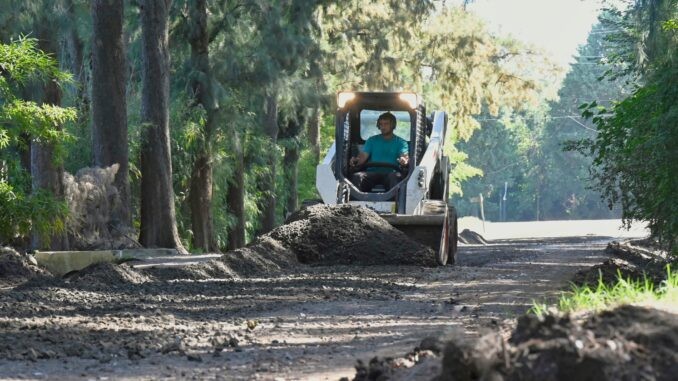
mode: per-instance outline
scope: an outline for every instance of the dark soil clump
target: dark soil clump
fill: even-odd
[[[601,282],[606,285],[613,285],[617,283],[620,276],[624,279],[631,279],[635,281],[639,281],[644,279],[645,274],[642,269],[632,263],[621,259],[611,258],[599,265],[593,266],[592,268],[581,271],[576,274],[572,280],[575,285],[580,286],[587,285],[595,287]],[[658,284],[662,279],[658,279],[653,281]]]
[[[249,276],[257,274],[278,273],[284,270],[298,266],[297,255],[284,243],[273,238],[273,232],[259,237],[251,244],[246,247],[231,251],[223,255],[220,259],[232,272],[242,276]],[[275,231],[283,227],[278,227]]]
[[[315,205],[298,211],[288,219],[288,223],[273,230],[270,236],[295,253],[298,261],[305,264],[320,265],[350,264],[361,265],[371,265],[390,264],[436,266],[435,255],[431,249],[408,238],[405,234],[393,227],[376,213],[366,208],[347,205],[332,206]]]
[[[47,272],[39,267],[37,265],[29,256],[20,254],[11,248],[7,247],[0,247],[0,286],[4,286],[17,284],[38,276],[43,276],[47,275]]]
[[[367,365],[362,360],[357,360],[356,369],[356,374],[352,381],[379,381],[390,380],[392,381],[430,379],[430,375],[440,371],[440,361],[438,348],[430,349],[426,348],[427,344],[433,343],[437,339],[431,338],[425,338],[421,344],[412,351],[401,357],[385,357],[387,358],[373,357]],[[345,378],[341,380],[349,380]]]
[[[485,245],[489,243],[483,236],[476,232],[472,231],[468,229],[464,229],[463,231],[459,233],[458,238],[459,242],[466,244],[481,244]]]
[[[593,380],[599,381],[627,379],[632,380],[672,380],[678,371],[678,317],[673,314],[655,309],[632,306],[623,306],[614,310],[599,313],[580,323],[573,321],[568,317],[548,315],[541,319],[533,315],[526,315],[520,318],[516,329],[508,342],[496,333],[488,334],[475,341],[454,340],[447,345],[444,352],[443,369],[438,381],[453,380]]]
[[[132,267],[125,263],[117,265],[110,263],[105,262],[93,264],[75,273],[68,278],[68,283],[73,286],[80,287],[85,287],[95,289],[104,289],[109,287],[122,286],[130,284],[140,284],[149,281],[149,277],[136,270]]]
[[[231,279],[243,277],[273,275],[281,272],[299,267],[295,254],[278,241],[266,234],[257,238],[246,247],[227,252],[218,259],[203,263],[194,265],[170,268],[153,268],[144,270],[143,272],[159,280],[172,280],[181,279],[202,280],[218,278],[225,279]]]
[[[606,252],[614,257],[600,264],[579,272],[573,278],[571,282],[578,286],[587,285],[596,287],[601,281],[606,285],[613,285],[617,283],[620,276],[624,279],[638,282],[648,280],[658,287],[665,280],[667,275],[666,266],[671,264],[670,259],[663,253],[652,246],[650,240],[643,240],[620,242],[613,241],[606,247]],[[639,246],[641,244],[650,246]]]

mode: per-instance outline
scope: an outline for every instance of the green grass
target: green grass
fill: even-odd
[[[619,271],[616,284],[609,285],[604,283],[601,276],[596,286],[573,286],[571,291],[563,294],[557,304],[556,309],[562,312],[573,312],[585,310],[599,311],[625,304],[656,304],[678,306],[678,271],[671,271],[670,265],[666,267],[667,278],[659,287],[655,288],[652,282],[646,278],[641,280],[624,279]],[[541,316],[547,313],[553,308],[543,303],[534,302],[529,312]]]

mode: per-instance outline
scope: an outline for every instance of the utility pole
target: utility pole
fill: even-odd
[[[507,188],[508,184],[506,181],[504,184],[504,191],[503,195],[500,199],[500,216],[499,220],[503,222],[507,220]]]

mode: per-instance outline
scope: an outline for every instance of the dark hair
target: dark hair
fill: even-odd
[[[379,127],[379,121],[383,120],[384,119],[390,120],[393,127],[395,129],[397,122],[395,115],[389,112],[384,113],[380,114],[377,120],[377,127]]]

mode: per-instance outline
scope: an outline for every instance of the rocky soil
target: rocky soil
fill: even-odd
[[[321,207],[292,218],[291,223],[260,238],[250,247],[226,254],[221,259],[181,268],[137,269],[134,263],[96,265],[63,279],[31,274],[0,289],[0,378],[31,379],[164,379],[299,380],[377,379],[380,373],[394,380],[426,380],[449,373],[450,361],[440,361],[451,349],[445,342],[470,343],[457,349],[474,348],[477,340],[493,342],[500,349],[484,369],[492,369],[509,378],[513,364],[531,364],[540,347],[531,347],[530,340],[508,340],[516,318],[528,309],[534,300],[555,299],[577,271],[602,263],[612,255],[604,250],[609,239],[585,237],[493,242],[461,246],[457,266],[429,267],[435,256],[405,240],[368,211],[338,210],[331,212]],[[646,353],[643,340],[620,338],[614,329],[606,333],[586,324],[559,319],[552,321],[530,321],[519,324],[519,331],[541,333],[543,343],[562,339],[562,327],[582,333],[574,336],[574,348],[609,345],[603,338],[609,337],[621,348],[639,345],[633,355]],[[672,323],[672,316],[650,316],[644,322]],[[643,363],[662,370],[663,361]],[[355,254],[351,265],[340,253]],[[383,234],[391,239],[375,240],[373,234]],[[363,234],[359,227],[366,226],[371,234]],[[383,250],[363,250],[362,245]],[[674,341],[664,345],[675,350]],[[309,229],[311,223],[323,229]]]
[[[48,276],[48,272],[38,267],[37,263],[33,257],[26,255],[21,255],[13,249],[9,247],[0,247],[0,288],[9,288],[14,285],[20,284],[26,281],[26,280],[43,276]]]

